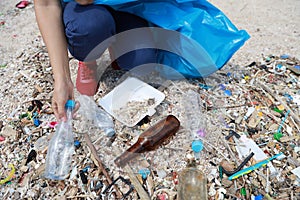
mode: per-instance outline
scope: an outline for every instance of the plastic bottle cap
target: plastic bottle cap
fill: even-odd
[[[73,100],[68,100],[65,105],[66,108],[71,108],[72,110],[75,106],[75,101]]]
[[[150,170],[146,168],[144,169],[140,169],[138,173],[142,176],[143,180],[144,178],[145,180],[150,173]]]
[[[113,137],[115,134],[115,130],[112,128],[108,128],[104,130],[106,135],[106,136],[111,137]]]
[[[201,151],[203,148],[203,144],[200,140],[196,140],[192,142],[192,150],[197,153]]]
[[[40,124],[40,120],[36,118],[34,118],[34,124],[37,128]]]
[[[79,148],[81,144],[80,141],[76,140],[74,142],[74,146],[78,148],[78,146]]]

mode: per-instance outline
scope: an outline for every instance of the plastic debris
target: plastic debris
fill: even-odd
[[[300,167],[298,167],[292,170],[290,171],[297,176],[299,179],[300,177]]]
[[[49,122],[48,125],[50,128],[53,128],[59,123],[55,121],[51,121],[53,122]]]
[[[80,172],[79,172],[81,180],[83,184],[87,184],[88,182],[87,176],[86,176],[84,171],[80,170]]]
[[[9,166],[11,169],[11,170],[8,175],[5,179],[0,180],[0,185],[3,184],[4,184],[11,180],[13,177],[15,173],[15,168],[13,164],[9,164]]]
[[[25,164],[26,165],[32,161],[34,161],[32,160],[36,161],[37,153],[33,148],[29,153]]]
[[[119,180],[126,184],[128,187],[129,185],[129,187],[128,191],[124,194],[122,195],[124,199],[133,191],[133,187],[128,179],[123,178],[123,177],[120,176],[117,178],[108,186],[107,187],[102,193],[103,194],[109,193],[107,192],[110,191],[111,187],[113,187]]]
[[[39,119],[35,118],[32,120],[34,120],[34,124],[37,128],[41,123],[41,121]]]
[[[47,136],[43,136],[39,138],[38,138],[34,144],[35,149],[38,151],[40,151],[45,150],[45,149],[48,145],[48,141]]]
[[[239,172],[247,163],[248,161],[249,163],[249,160],[253,157],[254,153],[253,152],[248,156],[247,156],[243,162],[233,171],[230,171],[226,170],[221,164],[220,168],[222,171],[223,172],[228,176],[230,176],[234,174]]]
[[[3,109],[0,124],[0,145],[0,170],[1,178],[0,196],[4,199],[53,199],[57,198],[78,199],[117,199],[119,189],[121,199],[129,191],[126,199],[138,199],[143,189],[146,198],[176,199],[180,183],[179,176],[181,171],[192,163],[207,176],[207,194],[210,199],[295,199],[300,198],[299,183],[300,152],[299,141],[299,110],[300,102],[299,61],[291,56],[287,58],[271,55],[242,66],[228,65],[207,80],[198,79],[179,81],[173,81],[161,90],[166,97],[156,108],[156,114],[134,127],[127,127],[114,120],[115,135],[107,137],[101,129],[86,123],[81,115],[77,115],[73,122],[73,129],[76,140],[73,146],[80,144],[72,158],[72,167],[68,177],[63,182],[49,181],[43,177],[48,143],[57,128],[50,101],[53,82],[50,65],[44,59],[49,59],[42,46],[29,54],[24,52],[20,58],[22,62],[14,72],[18,76],[16,81],[12,80],[6,85],[8,92],[1,90],[4,94],[2,104]],[[114,162],[115,158],[135,143],[138,138],[144,131],[169,114],[174,115],[182,124],[177,133],[167,140],[157,149],[141,153],[129,163],[133,171],[127,184],[120,179],[111,185],[118,176],[129,177],[127,169],[117,167]],[[190,90],[195,91],[201,111],[199,115],[193,115],[192,119],[196,122],[201,122],[205,118],[204,129],[196,128],[194,132],[196,139],[202,142],[201,159],[195,159],[192,142],[185,118],[184,104],[180,98]],[[120,71],[107,71],[99,85],[99,91],[94,97],[96,103],[118,84]],[[233,180],[227,180],[233,174],[281,152],[284,153],[266,165],[269,167],[262,167]],[[12,163],[17,172],[9,179],[5,179],[11,172],[8,163]],[[148,83],[158,89],[160,82],[149,78]],[[86,135],[90,136],[94,149],[84,139]],[[71,69],[78,65],[73,58],[70,62]],[[18,96],[24,97],[19,105],[14,100]],[[151,173],[137,173],[142,169],[148,169]],[[37,127],[34,119],[39,119],[41,123]],[[32,98],[39,99],[42,105],[36,101],[32,102]],[[252,158],[247,159],[251,152],[255,153]],[[20,92],[19,89],[25,85],[26,89]],[[225,95],[226,90],[230,91],[232,95]],[[136,177],[136,182],[131,181],[131,177]],[[4,70],[10,70],[11,64]],[[246,192],[241,195],[241,188]]]
[[[262,150],[252,139],[248,138],[244,135],[242,135],[239,141],[235,140],[241,145],[239,145],[236,147],[237,151],[239,154],[240,158],[247,155],[247,152],[252,151],[254,154],[254,159],[258,161],[261,160],[267,159],[267,156]],[[272,176],[277,174],[277,171],[271,163],[268,163],[268,165],[271,171],[271,174]]]
[[[272,160],[276,158],[282,154],[281,152],[280,154],[278,154],[270,158],[255,164],[256,165],[251,166],[240,171],[232,175],[227,179],[232,180],[249,173],[256,169],[257,169],[264,166],[270,162]]]
[[[283,137],[283,134],[279,132],[274,134],[274,139],[278,141]]]
[[[263,195],[260,194],[260,195],[255,196],[255,199],[253,200],[263,200]]]

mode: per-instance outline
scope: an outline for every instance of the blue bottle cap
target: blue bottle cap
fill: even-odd
[[[40,124],[41,123],[39,119],[35,118],[34,119],[34,126],[38,127]]]
[[[203,148],[203,144],[200,140],[196,140],[192,142],[192,150],[197,153],[201,151]]]
[[[76,148],[80,147],[81,144],[80,141],[76,140],[74,141],[74,145]]]
[[[145,169],[140,169],[138,173],[142,176],[143,180],[144,178],[145,180],[150,173],[150,170],[147,168],[143,168]]]
[[[67,108],[73,109],[75,106],[75,101],[73,100],[68,100],[65,105],[66,109]]]

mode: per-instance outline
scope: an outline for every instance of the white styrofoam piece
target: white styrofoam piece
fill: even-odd
[[[155,108],[163,101],[165,97],[164,93],[163,93],[144,82],[138,79],[133,77],[129,77],[110,92],[102,98],[98,102],[101,107],[105,110],[117,120],[129,127],[133,127],[134,126],[147,115],[152,116],[155,112]],[[130,124],[125,122],[121,116],[117,116],[113,111],[122,108],[126,107],[127,103],[131,101],[141,101],[146,100],[151,98],[155,98],[155,103],[147,108],[147,112],[140,116],[137,120]]]

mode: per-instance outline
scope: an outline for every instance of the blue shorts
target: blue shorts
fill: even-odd
[[[81,61],[90,61],[98,59],[108,47],[112,51],[117,48],[122,48],[120,46],[123,42],[113,37],[115,35],[124,31],[136,28],[148,27],[148,22],[137,16],[127,13],[113,10],[107,6],[97,5],[80,5],[73,1],[63,5],[63,20],[65,27],[65,33],[67,38],[69,51],[75,58]],[[156,62],[156,49],[138,49],[139,44],[136,44],[137,48],[120,56],[116,60],[117,64],[123,69],[129,69],[144,64]],[[149,31],[149,38],[147,34],[145,43],[154,42],[151,34]]]

